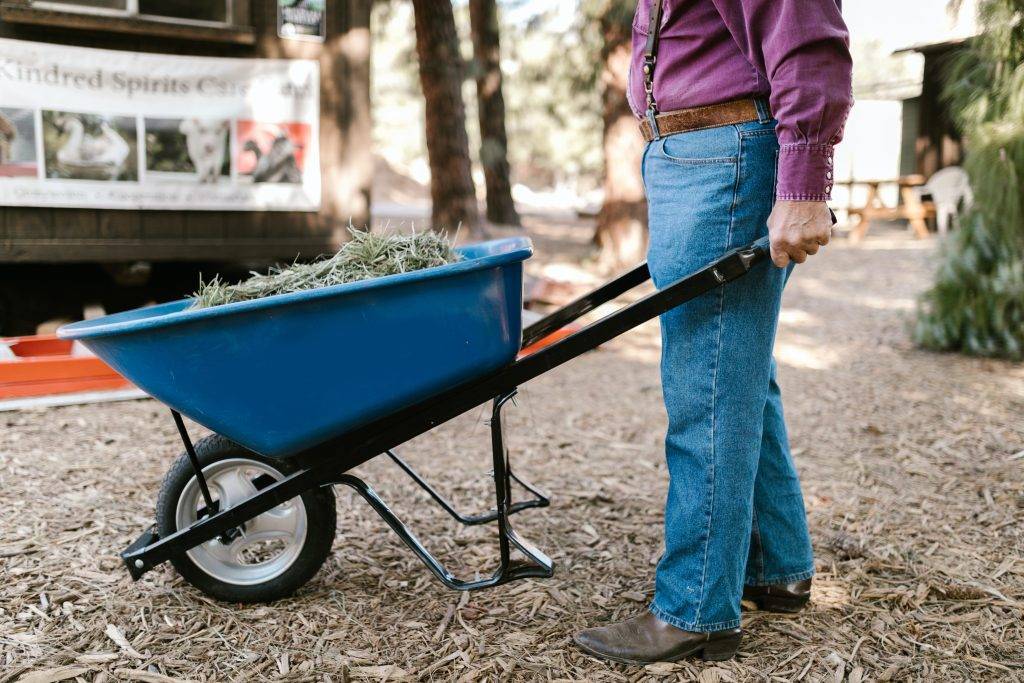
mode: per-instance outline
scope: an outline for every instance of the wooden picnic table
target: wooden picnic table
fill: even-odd
[[[936,216],[935,208],[932,202],[922,200],[918,189],[925,184],[925,177],[916,174],[889,179],[855,179],[835,181],[835,185],[843,185],[852,188],[857,185],[868,186],[867,196],[862,206],[856,207],[851,206],[847,211],[850,217],[856,216],[860,219],[851,232],[851,239],[858,241],[864,238],[869,229],[872,220],[907,220],[918,238],[926,238],[930,236],[927,220]],[[898,185],[902,203],[894,207],[886,206],[879,193],[879,188],[883,185]]]

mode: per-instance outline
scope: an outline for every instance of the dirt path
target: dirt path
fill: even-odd
[[[657,328],[653,323],[526,386],[509,428],[517,471],[553,493],[553,508],[518,516],[517,529],[557,561],[557,577],[461,596],[440,587],[364,504],[339,490],[339,530],[334,555],[299,596],[270,606],[240,607],[210,602],[163,567],[132,585],[116,556],[150,521],[158,483],[176,452],[173,425],[158,405],[148,401],[0,415],[0,681],[59,667],[86,680],[576,680],[951,680],[1021,680],[1024,639],[1024,367],[913,350],[906,333],[915,294],[928,284],[931,254],[925,245],[882,235],[857,249],[839,242],[799,271],[789,288],[777,351],[794,445],[805,488],[819,568],[811,610],[793,618],[746,613],[747,637],[738,660],[712,667],[697,662],[633,669],[606,666],[578,654],[569,641],[574,629],[643,609],[660,549],[660,522],[666,475],[662,460]],[[465,507],[487,507],[487,441],[481,415],[471,415],[410,445],[403,453]],[[488,573],[494,547],[485,531],[458,531],[385,461],[359,468],[434,550],[465,574]],[[541,226],[545,253],[561,242],[578,254],[586,238],[569,226]]]

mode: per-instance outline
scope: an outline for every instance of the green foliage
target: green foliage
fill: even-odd
[[[580,6],[581,14],[591,22],[602,22],[628,28],[630,27],[637,4],[634,0],[580,0]]]
[[[984,0],[978,9],[984,32],[965,50],[950,61],[945,95],[967,140],[969,152],[965,164],[974,194],[974,206],[961,216],[961,227],[944,246],[935,285],[922,298],[915,330],[915,341],[928,348],[960,351],[975,355],[1024,359],[1024,0]]]
[[[553,7],[536,15],[532,21],[521,25],[503,24],[503,50],[509,56],[505,62],[505,91],[510,162],[518,179],[533,187],[572,184],[577,190],[585,191],[600,178],[603,161],[601,104],[599,91],[596,85],[600,68],[600,34],[595,25],[583,14],[567,26],[563,10]]]

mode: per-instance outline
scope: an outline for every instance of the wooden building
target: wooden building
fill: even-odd
[[[927,178],[946,166],[959,165],[963,159],[964,145],[942,96],[945,66],[950,56],[963,47],[967,39],[957,39],[937,43],[914,46],[897,51],[897,53],[918,52],[923,56],[924,62],[920,96],[904,100],[903,130],[904,150],[901,162],[901,174],[906,175],[917,174]]]
[[[0,263],[134,262],[294,259],[298,254],[312,256],[337,247],[350,220],[358,226],[368,221],[371,162],[369,95],[369,0],[327,0],[323,41],[279,37],[279,0],[0,0],[0,38],[158,54],[317,60],[319,64],[319,153],[322,188],[319,211],[253,211],[129,210],[0,206]],[[0,108],[4,99],[0,83]]]

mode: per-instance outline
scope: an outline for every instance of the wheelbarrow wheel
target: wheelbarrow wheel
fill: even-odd
[[[267,602],[289,596],[311,579],[329,555],[336,531],[335,498],[331,487],[321,487],[309,491],[252,519],[221,537],[212,539],[170,560],[185,580],[208,595],[225,601],[246,603]],[[263,488],[291,474],[296,468],[288,460],[268,458],[250,451],[219,435],[212,435],[196,442],[195,449],[217,511],[228,509]],[[166,475],[157,502],[156,517],[158,534],[165,537],[205,516],[209,512],[188,456],[182,455]]]

